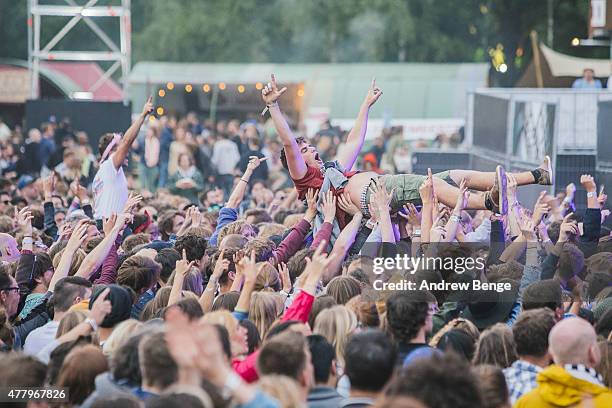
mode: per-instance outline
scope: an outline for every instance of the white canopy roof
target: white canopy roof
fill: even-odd
[[[593,69],[596,77],[606,77],[611,75],[612,71],[612,65],[610,60],[604,59],[592,59],[569,56],[555,51],[540,42],[540,49],[550,68],[552,75],[556,77],[581,77],[584,69],[589,68]]]

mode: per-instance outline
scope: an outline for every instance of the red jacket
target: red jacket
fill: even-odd
[[[285,312],[281,318],[281,322],[293,320],[297,320],[307,324],[308,319],[314,300],[314,296],[304,291],[300,291],[296,296],[292,304]],[[240,375],[242,379],[249,383],[257,381],[259,377],[256,366],[259,350],[257,350],[241,360],[239,359],[232,360],[232,366],[236,373]]]

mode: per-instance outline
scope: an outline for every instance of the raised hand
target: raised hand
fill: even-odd
[[[111,216],[103,220],[103,231],[106,237],[107,236],[112,233],[112,231],[115,226],[117,219],[117,213],[112,213]]]
[[[186,210],[184,222],[183,223],[176,235],[178,237],[185,235],[187,232],[192,226],[192,222],[193,218],[192,219],[193,208],[195,207],[190,207]]]
[[[262,97],[265,103],[268,105],[275,103],[279,99],[281,95],[287,91],[287,87],[284,87],[279,90],[276,81],[275,75],[271,73],[271,80],[262,90]]]
[[[434,224],[430,231],[430,242],[432,243],[445,242],[446,236],[447,235],[446,228],[443,226]]]
[[[455,209],[456,211],[460,212],[466,208],[467,206],[470,193],[467,188],[467,181],[464,177],[460,182],[459,191],[459,195],[458,193]]]
[[[572,219],[573,213],[570,213],[565,216],[560,226],[560,230],[559,235],[558,242],[566,242],[572,235],[576,236],[580,235],[578,226],[576,220]]]
[[[598,203],[600,207],[600,209],[603,209],[605,205],[607,200],[607,196],[604,192],[604,185],[601,185],[599,194],[597,200]]]
[[[360,208],[354,204],[351,200],[350,195],[346,192],[339,196],[338,197],[338,206],[345,212],[352,216],[360,212],[361,212]],[[335,213],[330,216],[333,218]],[[334,206],[334,213],[335,211],[335,204]]]
[[[253,171],[260,166],[261,163],[267,160],[267,157],[264,157],[260,158],[256,156],[249,156],[249,162],[247,166],[247,170]]]
[[[375,104],[382,94],[383,93],[381,89],[376,86],[376,82],[375,78],[373,78],[371,84],[370,89],[369,89],[365,99],[365,103],[370,107]]]
[[[534,225],[539,225],[545,215],[548,214],[550,210],[550,206],[544,202],[545,196],[546,198],[547,192],[543,190],[536,201],[533,212],[532,219]]]
[[[318,190],[313,189],[309,189],[306,193],[307,210],[305,215],[308,220],[312,220],[316,217],[317,211],[317,204]]]
[[[143,107],[142,116],[146,116],[152,113],[153,111],[152,95],[151,97],[150,95]]]
[[[223,273],[229,269],[230,261],[224,257],[225,253],[225,249],[222,249],[218,257],[213,270],[212,275],[217,281],[221,277]]]
[[[371,195],[371,199],[376,207],[378,211],[379,217],[381,217],[383,213],[390,211],[390,204],[395,191],[394,187],[390,192],[387,192],[384,180],[380,179],[379,181],[375,183],[370,189]]]
[[[47,177],[43,179],[43,189],[45,201],[50,201],[54,190],[55,189],[56,177],[55,172],[51,172],[51,174]]]
[[[419,193],[421,197],[423,204],[432,204],[434,200],[433,176],[430,168],[428,168],[428,175],[424,182],[423,182],[419,188]]]
[[[76,225],[70,237],[66,246],[66,250],[73,253],[77,251],[81,247],[85,241],[87,237],[87,231],[89,227],[89,222],[86,218],[85,220],[80,220]]]
[[[117,215],[117,219],[115,225],[115,230],[118,232],[122,231],[125,226],[130,223],[133,222],[133,215],[130,213],[121,213]]]
[[[287,266],[285,263],[281,263],[277,265],[277,267],[282,284],[282,289],[285,293],[289,293],[289,290],[290,292],[292,286],[289,271]]]
[[[139,194],[130,193],[123,210],[123,213],[132,213],[136,208],[139,203],[143,200],[143,196]]]
[[[111,301],[106,299],[110,292],[110,288],[106,287],[100,294],[96,299],[93,304],[89,314],[89,317],[94,320],[97,325],[101,324],[106,316],[112,311],[112,306]]]
[[[241,259],[239,263],[243,269],[245,284],[254,284],[260,271],[261,271],[266,264],[263,263],[257,267],[255,250],[252,250],[250,256],[245,256]]]
[[[73,232],[72,226],[68,223],[63,223],[58,229],[58,236],[57,241],[62,241],[66,239],[70,238]]]
[[[14,215],[18,226],[24,235],[28,237],[32,237],[32,222],[33,216],[31,211],[27,205],[22,210],[18,211],[16,206],[15,208]]]
[[[202,222],[203,216],[198,207],[194,206],[188,208],[188,210],[192,210],[191,211],[187,213],[190,219],[191,227],[198,227],[200,226]]]
[[[190,262],[187,260],[186,251],[187,250],[183,249],[182,254],[182,258],[176,262],[175,267],[175,272],[177,276],[185,277],[190,270],[191,270],[195,263],[195,261]]]
[[[595,192],[596,190],[596,185],[594,179],[591,175],[586,174],[582,174],[580,178],[580,182],[581,184],[585,189],[588,193]]]
[[[420,227],[421,223],[421,215],[413,203],[409,203],[403,206],[404,212],[399,212],[400,217],[404,218],[408,223],[414,227]]]

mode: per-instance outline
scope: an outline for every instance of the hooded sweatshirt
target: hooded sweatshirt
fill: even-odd
[[[598,379],[594,376],[589,377],[587,371],[580,376],[584,378],[578,378],[562,367],[556,365],[552,365],[538,373],[537,379],[538,387],[521,397],[514,406],[514,408],[582,407],[586,407],[605,408],[612,407],[612,391],[606,387],[600,384]]]

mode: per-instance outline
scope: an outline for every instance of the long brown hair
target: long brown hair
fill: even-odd
[[[70,389],[69,398],[70,405],[80,405],[95,389],[95,380],[96,376],[108,370],[108,365],[107,361],[99,347],[92,345],[86,345],[72,350],[66,357],[60,370],[57,385],[59,387],[66,387]]]
[[[483,332],[479,338],[474,356],[473,365],[489,364],[502,368],[508,368],[518,357],[512,331],[508,326],[502,323],[498,323]]]
[[[485,364],[474,367],[472,369],[478,379],[481,392],[484,398],[485,405],[484,408],[510,408],[510,404],[508,387],[503,372],[499,367]]]

